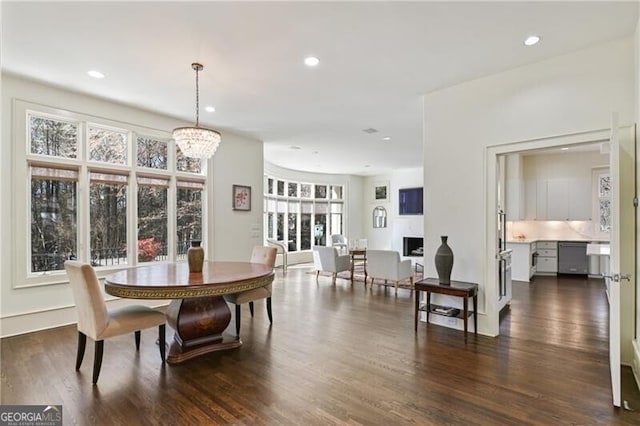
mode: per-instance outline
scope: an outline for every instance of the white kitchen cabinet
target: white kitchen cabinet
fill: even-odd
[[[559,221],[568,220],[568,205],[569,187],[567,179],[553,179],[547,181],[547,220],[557,220]]]
[[[529,180],[525,183],[525,220],[553,220],[557,221],[578,220],[590,220],[592,200],[590,179],[573,178],[569,179]]]
[[[537,217],[537,180],[525,180],[525,204],[524,208],[525,212],[524,217],[525,220],[535,220]]]
[[[577,178],[568,180],[569,191],[568,204],[568,216],[569,220],[591,220],[592,214],[592,200],[591,179],[582,179]]]
[[[544,275],[545,274],[556,274],[558,270],[557,245],[557,241],[537,241],[537,250],[538,254],[536,270],[536,274]]]
[[[514,242],[512,243],[507,243],[507,249],[512,249],[511,267],[512,280],[529,282],[530,276],[530,263],[531,255],[529,243]]]
[[[547,180],[538,180],[536,183],[536,220],[548,220],[548,205],[547,203],[548,191]]]

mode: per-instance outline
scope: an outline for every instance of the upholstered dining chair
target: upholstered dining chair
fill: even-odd
[[[71,285],[72,291],[78,314],[78,343],[76,363],[76,372],[80,369],[84,355],[87,336],[95,341],[95,349],[93,369],[93,385],[97,383],[102,363],[104,340],[113,337],[133,332],[135,337],[136,350],[139,350],[141,334],[140,330],[158,326],[160,355],[163,363],[165,362],[165,317],[163,313],[141,305],[134,305],[108,311],[98,279],[94,269],[90,264],[73,261],[66,261],[64,265]]]
[[[270,323],[272,323],[272,308],[271,304],[272,284],[269,285],[233,294],[224,295],[224,299],[229,303],[235,304],[235,314],[236,336],[239,336],[241,321],[241,305],[248,302],[250,310],[251,316],[254,317],[254,301],[261,299],[266,298],[266,304],[267,312]],[[277,251],[276,247],[254,246],[250,262],[253,263],[260,263],[274,268]]]

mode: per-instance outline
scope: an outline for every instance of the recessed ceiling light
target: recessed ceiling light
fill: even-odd
[[[309,56],[311,57],[306,57],[304,60],[305,65],[306,65],[309,67],[314,67],[318,65],[319,64],[319,60],[317,57]]]
[[[570,149],[567,147],[563,147],[562,146],[561,150],[565,151]]]
[[[315,155],[319,154],[319,152],[317,151],[313,151],[314,156]]]
[[[530,35],[532,36],[528,36],[524,42],[525,45],[528,46],[532,46],[536,44],[540,41],[540,37],[535,35]]]
[[[382,140],[387,141],[391,140],[392,138],[390,136],[386,136],[382,138]]]
[[[209,105],[205,107],[205,111],[210,112],[215,112],[215,107]]]
[[[293,150],[299,150],[302,148],[299,146],[290,146],[290,149]]]
[[[95,70],[91,70],[87,72],[88,75],[92,77],[97,79],[101,79],[105,77],[105,75],[99,71]]]
[[[364,165],[365,169],[366,168],[372,167],[371,166],[367,164],[368,165]]]

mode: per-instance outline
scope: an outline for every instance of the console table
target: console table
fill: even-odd
[[[465,342],[467,339],[468,317],[473,314],[474,326],[474,332],[477,336],[477,305],[478,283],[463,282],[451,280],[450,284],[441,284],[437,278],[426,278],[415,283],[414,288],[416,292],[415,299],[414,324],[414,331],[417,332],[418,316],[420,311],[425,311],[428,325],[430,313],[459,318],[463,320],[464,324],[464,332]],[[431,293],[441,294],[463,298],[463,312],[455,315],[449,315],[437,312],[438,307],[431,305]],[[427,294],[426,306],[420,308],[420,292],[424,290]],[[468,299],[473,298],[473,311],[469,313],[468,306]]]

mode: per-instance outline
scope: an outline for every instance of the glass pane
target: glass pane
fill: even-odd
[[[326,232],[327,216],[323,214],[316,214],[314,224],[314,233],[315,245],[319,245],[324,246],[326,245]]]
[[[274,222],[273,213],[269,212],[267,216],[267,238],[273,238],[273,232]]]
[[[168,151],[167,142],[145,137],[137,137],[137,166],[166,170],[168,161]]]
[[[301,236],[300,234],[301,239],[300,250],[307,250],[311,249],[311,214],[306,214],[302,213],[301,216],[301,225],[300,223],[301,231]]]
[[[202,240],[202,197],[203,191],[199,189],[178,188],[177,193],[177,246],[176,251],[178,260],[186,258],[186,253],[192,239]]]
[[[284,182],[279,180],[278,182],[277,180],[277,195],[282,196],[284,196],[284,192],[285,184]]]
[[[342,215],[340,214],[331,214],[331,228],[330,233],[331,235],[336,234],[342,234]]]
[[[302,202],[301,205],[301,211],[304,213],[313,213],[313,203],[311,202]]]
[[[89,127],[88,131],[89,143],[89,159],[91,160],[116,164],[127,164],[127,136],[126,132],[121,132],[94,127]]]
[[[315,188],[315,198],[319,199],[317,198],[323,199],[327,198],[327,186],[325,185],[316,185]]]
[[[267,181],[267,193],[269,194],[273,194],[274,192],[274,184],[273,186],[274,181],[272,178],[268,178]]]
[[[36,154],[62,157],[67,158],[77,158],[77,143],[78,129],[76,124],[63,121],[29,115],[29,133],[31,153]]]
[[[334,199],[342,199],[342,186],[331,186],[331,198]]]
[[[315,213],[328,213],[328,203],[324,202],[326,203],[316,203],[315,206]]]
[[[297,219],[298,213],[288,213],[288,249],[290,252],[297,251]]]
[[[127,264],[127,200],[126,196],[127,192],[126,177],[122,176],[91,173],[90,192],[90,249],[91,265],[96,266],[103,266],[123,264]],[[124,177],[126,182],[118,181]]]
[[[300,187],[300,192],[301,192],[300,196],[303,198],[311,198],[312,194],[312,185],[310,184],[301,184]]]
[[[288,196],[293,197],[297,197],[297,190],[298,186],[297,183],[288,183]]]
[[[64,270],[64,260],[77,258],[77,214],[76,210],[77,202],[77,182],[68,180],[44,179],[32,177],[31,182],[31,272],[38,272]]]
[[[168,255],[167,248],[167,189],[162,187],[148,186],[138,186],[138,262],[145,262],[162,260],[166,260]]]
[[[284,241],[284,213],[278,213],[277,216],[277,232],[276,239],[280,241]]]
[[[195,158],[186,157],[176,145],[176,170],[178,171],[199,174],[202,172],[202,164],[201,159]]]

